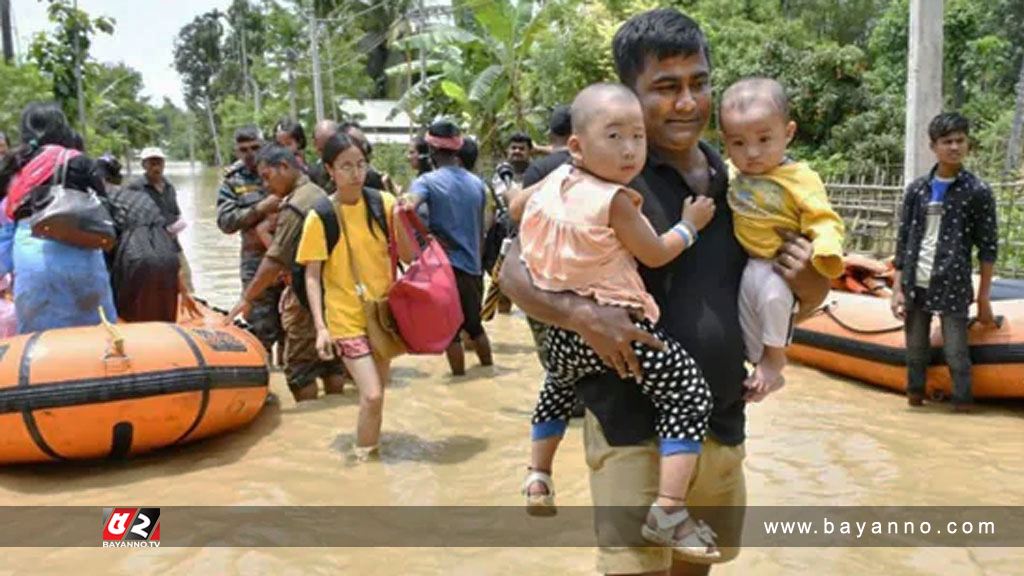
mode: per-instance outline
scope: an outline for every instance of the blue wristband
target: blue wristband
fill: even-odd
[[[688,248],[694,243],[694,239],[687,228],[681,223],[677,223],[672,229],[679,237],[683,239],[684,243],[684,249]]]
[[[691,235],[694,241],[696,241],[698,237],[698,230],[694,224],[687,220],[681,220],[680,224],[687,228]]]

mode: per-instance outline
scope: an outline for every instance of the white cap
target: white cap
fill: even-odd
[[[140,155],[141,160],[144,162],[145,160],[154,158],[165,159],[166,157],[162,150],[158,147],[148,147],[143,149]]]

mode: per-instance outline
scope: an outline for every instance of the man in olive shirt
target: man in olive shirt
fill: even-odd
[[[268,192],[281,199],[281,206],[272,242],[266,252],[253,279],[243,293],[241,299],[227,316],[229,322],[241,314],[246,314],[267,288],[275,285],[282,276],[289,279],[302,233],[305,216],[317,200],[326,196],[325,192],[303,174],[294,156],[288,149],[273,144],[261,151],[258,158],[258,172]],[[346,373],[339,359],[324,361],[319,359],[315,346],[316,334],[311,314],[299,301],[289,285],[281,299],[281,319],[286,338],[285,373],[288,386],[297,402],[317,399],[317,378],[322,378],[326,393],[341,393]]]

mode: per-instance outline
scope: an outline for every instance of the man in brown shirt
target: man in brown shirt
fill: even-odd
[[[253,279],[236,305],[229,314],[228,321],[247,313],[266,289],[276,284],[282,276],[289,280],[302,233],[305,216],[317,200],[326,196],[325,192],[303,174],[294,156],[288,149],[275,145],[263,149],[258,156],[258,172],[270,194],[281,197],[281,206],[272,240]],[[323,361],[319,359],[315,346],[316,334],[311,314],[299,301],[289,285],[281,299],[281,320],[286,335],[285,372],[288,386],[297,402],[316,399],[318,394],[316,379],[322,378],[326,393],[342,393],[345,372],[340,360]]]

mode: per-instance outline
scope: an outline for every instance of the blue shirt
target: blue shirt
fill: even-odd
[[[485,185],[480,178],[460,167],[445,166],[417,178],[411,185],[411,193],[421,198],[427,204],[430,216],[429,229],[443,244],[453,267],[471,275],[482,275],[481,246],[483,231],[483,218],[486,190]]]
[[[930,203],[943,203],[946,193],[950,186],[955,180],[955,178],[949,179],[943,179],[937,176],[931,180],[931,192]]]

